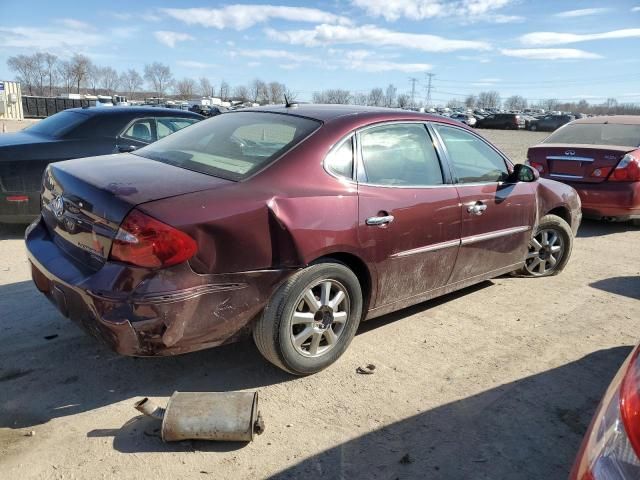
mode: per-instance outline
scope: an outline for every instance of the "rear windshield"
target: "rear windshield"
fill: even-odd
[[[86,121],[89,117],[78,112],[62,111],[44,119],[27,128],[29,132],[38,134],[53,138],[60,138],[68,131]]]
[[[595,145],[605,145],[631,147],[636,147],[640,146],[640,125],[606,124],[582,124],[578,123],[565,126],[552,134],[543,143],[582,144]]]
[[[277,158],[321,126],[319,121],[289,115],[260,112],[233,112],[211,118],[169,136],[135,152],[138,155],[198,172],[233,180],[242,180]]]

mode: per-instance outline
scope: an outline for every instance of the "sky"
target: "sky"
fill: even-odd
[[[312,92],[330,88],[344,88],[356,92],[368,92],[372,88],[394,84],[400,93],[410,93],[414,78],[416,101],[426,99],[427,73],[433,73],[431,97],[436,104],[486,90],[498,90],[503,98],[519,93],[532,101],[550,98],[571,101],[585,99],[595,104],[611,96],[622,102],[640,103],[640,0],[591,1],[587,0],[337,0],[306,2],[290,0],[242,3],[195,0],[170,1],[156,0],[49,0],[20,2],[0,0],[0,81],[14,78],[5,61],[12,55],[46,50],[64,59],[81,52],[98,64],[122,70],[136,67],[141,73],[145,63],[157,61],[170,65],[175,78],[207,76],[217,86],[224,78],[231,86],[249,83],[253,78],[283,82],[303,100],[311,99]]]

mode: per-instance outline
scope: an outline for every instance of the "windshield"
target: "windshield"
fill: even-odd
[[[551,134],[543,143],[581,144],[596,145],[604,145],[634,147],[640,146],[640,125],[606,124],[578,124],[569,125]]]
[[[135,152],[137,155],[202,173],[233,180],[242,180],[277,158],[321,126],[319,121],[288,115],[263,112],[235,112],[217,116],[180,131]]]
[[[66,111],[62,111],[44,119],[27,128],[30,133],[34,133],[53,138],[59,138],[72,129],[87,120],[88,116],[82,114],[77,112]]]

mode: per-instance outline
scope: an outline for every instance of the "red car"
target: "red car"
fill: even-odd
[[[43,180],[41,217],[27,229],[26,243],[36,285],[67,315],[122,354],[143,356],[176,354],[228,343],[252,333],[258,348],[269,361],[294,374],[309,374],[328,366],[345,351],[361,322],[509,272],[541,277],[561,272],[568,260],[581,216],[579,199],[572,187],[539,178],[534,168],[513,164],[486,140],[458,122],[413,112],[343,106],[300,105],[243,110],[214,117],[132,153],[51,164]]]
[[[640,346],[636,346],[620,369],[606,392],[586,434],[570,475],[570,480],[635,480],[640,478]]]
[[[640,116],[604,116],[580,119],[569,123],[552,134],[541,143],[530,148],[528,152],[528,163],[539,171],[541,176],[567,183],[576,189],[581,198],[583,214],[590,217],[612,221],[631,221],[640,226]]]

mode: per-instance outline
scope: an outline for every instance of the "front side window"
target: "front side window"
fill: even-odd
[[[219,115],[177,132],[135,152],[138,155],[198,172],[232,180],[242,180],[277,158],[319,128],[322,122],[292,115],[263,112],[242,111]]]
[[[153,132],[153,119],[141,119],[136,121],[128,127],[123,136],[128,138],[142,142],[149,143],[154,141]]]
[[[504,180],[508,175],[508,170],[504,159],[491,147],[487,143],[476,136],[461,129],[442,125],[434,125],[442,139],[455,173],[457,183],[473,183],[496,182]]]
[[[443,175],[435,149],[424,125],[420,124],[397,124],[370,128],[360,133],[361,151],[367,183],[378,185],[399,186],[427,186],[443,184]]]

